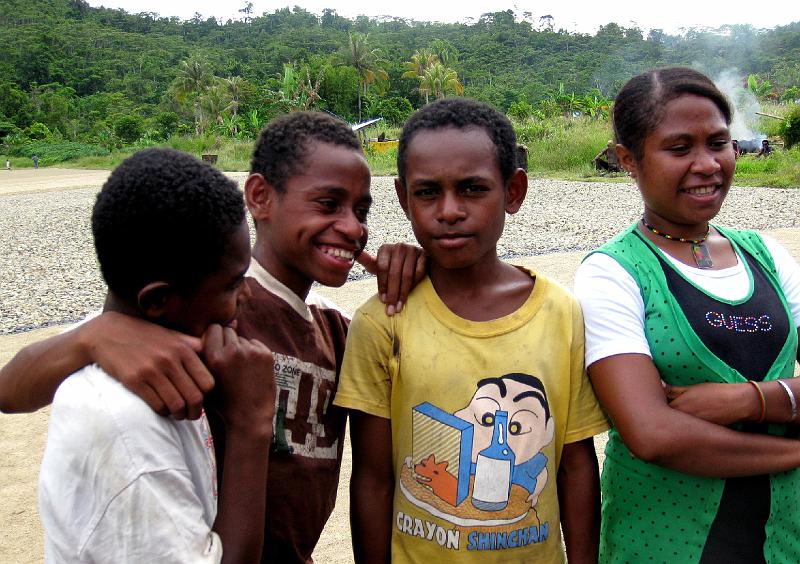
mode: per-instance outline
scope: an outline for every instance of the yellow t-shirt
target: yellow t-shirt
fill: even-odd
[[[351,324],[335,404],[392,420],[394,479],[392,562],[564,562],[555,478],[563,445],[590,437],[607,429],[607,423],[584,371],[584,338],[582,316],[575,298],[558,284],[539,275],[530,296],[518,310],[500,319],[477,323],[458,317],[441,301],[428,278],[416,286],[401,314],[388,318],[376,296],[359,308]]]

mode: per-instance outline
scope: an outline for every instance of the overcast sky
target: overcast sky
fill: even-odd
[[[638,26],[646,32],[654,27],[673,34],[680,33],[681,28],[698,27],[719,27],[726,24],[750,24],[757,28],[770,28],[800,20],[800,2],[789,0],[785,3],[736,0],[713,1],[701,0],[674,0],[670,2],[649,2],[642,0],[574,0],[550,3],[525,1],[499,2],[464,0],[456,1],[404,0],[397,2],[377,2],[373,0],[297,0],[293,2],[266,0],[252,0],[254,16],[272,12],[281,7],[298,5],[313,13],[320,14],[324,8],[335,8],[339,15],[352,18],[358,15],[378,16],[385,15],[425,21],[455,22],[478,18],[485,12],[512,9],[521,20],[527,11],[535,24],[541,16],[552,15],[556,29],[594,34],[600,25],[613,21],[624,27]],[[244,7],[246,0],[222,1],[190,0],[89,0],[89,5],[123,9],[130,13],[151,12],[188,19],[198,12],[206,18],[212,16],[225,20],[242,18],[237,9]]]

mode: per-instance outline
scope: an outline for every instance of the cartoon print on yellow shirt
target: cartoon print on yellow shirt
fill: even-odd
[[[549,523],[540,521],[536,512],[538,497],[548,482],[547,457],[541,450],[553,441],[555,426],[542,382],[533,375],[514,373],[480,380],[473,396],[467,405],[451,414],[427,402],[414,406],[412,414],[412,453],[406,458],[400,474],[400,490],[411,503],[432,516],[456,526],[448,531],[442,530],[449,540],[470,550],[513,548],[547,540],[549,533]],[[396,515],[398,531],[417,536],[414,530],[425,529],[427,522],[401,512]]]

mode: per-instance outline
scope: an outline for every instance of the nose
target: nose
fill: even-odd
[[[720,153],[713,151],[706,147],[702,147],[698,151],[692,165],[691,172],[706,175],[711,175],[717,172],[721,169],[721,165],[719,162]]]
[[[346,210],[336,222],[335,225],[335,229],[349,240],[356,242],[360,241],[364,236],[366,229],[365,224],[361,222],[354,212],[351,210]]]
[[[441,221],[452,224],[464,218],[465,214],[459,198],[454,194],[445,192],[439,202],[438,214]]]
[[[237,300],[237,306],[241,306],[249,300],[252,294],[250,287],[246,280],[243,280],[239,287],[239,291],[236,298]]]

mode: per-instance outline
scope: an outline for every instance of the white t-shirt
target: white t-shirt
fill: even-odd
[[[156,414],[141,400],[95,365],[90,365],[70,376],[59,388],[54,398],[39,482],[39,506],[45,532],[45,562],[192,563],[219,563],[222,555],[221,539],[211,530],[217,511],[216,469],[212,437],[204,414],[198,421],[179,421]]]
[[[619,354],[634,353],[651,355],[644,328],[644,304],[640,290],[634,279],[614,258],[602,253],[595,253],[587,258],[577,270],[574,291],[583,309],[586,337],[586,366],[604,358]],[[720,270],[705,270],[687,265],[664,253],[666,258],[694,283],[714,296],[729,300],[743,299],[749,290],[749,277],[741,259],[732,267]],[[780,283],[786,297],[795,324],[800,324],[800,267],[788,251],[773,239],[762,235],[763,240],[775,263]]]

